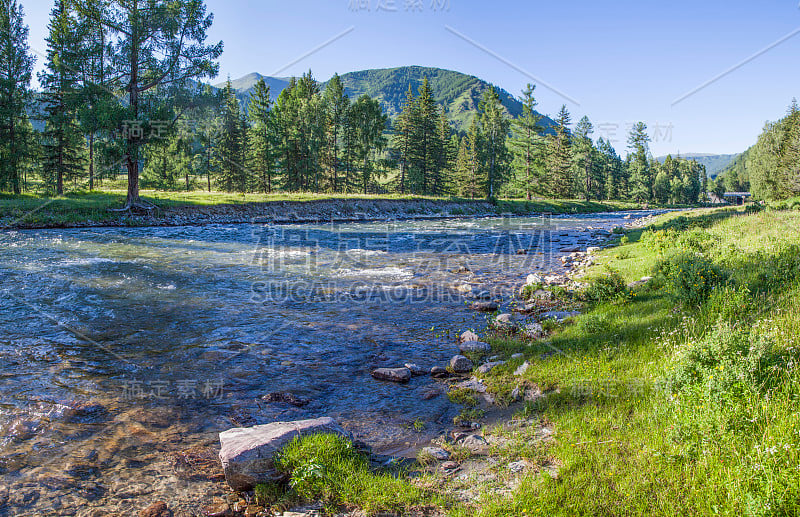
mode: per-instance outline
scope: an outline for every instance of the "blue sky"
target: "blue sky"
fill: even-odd
[[[742,151],[754,142],[766,121],[781,117],[794,96],[800,97],[800,33],[794,35],[675,105],[677,99],[800,29],[800,7],[797,0],[728,1],[708,0],[637,1],[629,0],[606,2],[574,0],[570,2],[443,0],[297,0],[272,1],[206,0],[209,11],[216,15],[210,38],[224,41],[220,80],[250,73],[298,75],[310,68],[321,81],[338,72],[416,64],[452,69],[480,77],[518,95],[527,82],[536,83],[540,111],[553,115],[565,102],[576,120],[587,114],[599,129],[595,136],[607,136],[624,155],[626,130],[634,121],[645,120],[651,131],[653,152],[657,155],[680,152],[733,153]],[[50,0],[22,0],[31,29],[31,47],[43,52]],[[346,31],[339,39],[307,56],[310,51]]]

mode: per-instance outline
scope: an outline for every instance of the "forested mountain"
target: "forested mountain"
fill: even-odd
[[[409,87],[416,93],[426,76],[435,94],[434,101],[445,108],[447,117],[456,131],[466,132],[478,110],[478,105],[485,91],[493,85],[476,77],[454,71],[416,66],[407,66],[396,68],[367,70],[347,73],[340,76],[347,95],[353,99],[365,94],[377,100],[386,114],[393,120],[399,115]],[[247,102],[258,79],[262,77],[270,87],[271,96],[274,100],[289,83],[287,79],[262,76],[256,72],[230,82],[241,100]],[[515,118],[522,114],[522,103],[507,91],[497,88],[498,94],[505,113]],[[550,127],[555,123],[545,116],[540,123],[543,127]],[[224,87],[225,83],[214,85],[220,88]],[[328,83],[322,83],[323,90]]]
[[[693,160],[706,167],[709,178],[713,179],[732,164],[736,160],[742,155],[738,154],[714,154],[692,153],[686,153],[679,156],[689,160]],[[666,155],[656,159],[661,163],[665,161]]]

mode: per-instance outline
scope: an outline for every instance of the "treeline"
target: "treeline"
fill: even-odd
[[[770,201],[778,201],[800,195],[800,108],[795,100],[793,100],[785,117],[775,122],[767,123],[756,144],[736,160],[717,180],[717,191],[751,191],[755,198]]]
[[[205,34],[211,23],[201,0],[148,1],[57,0],[51,14],[45,70],[38,78],[43,92],[30,92],[33,61],[29,54],[22,10],[14,0],[0,0],[5,7],[0,20],[0,115],[0,189],[17,193],[34,188],[61,195],[66,184],[89,189],[124,170],[128,181],[128,206],[138,206],[139,172],[143,187],[161,189],[217,189],[235,192],[313,191],[317,192],[410,193],[424,195],[456,195],[473,198],[536,197],[637,200],[641,202],[696,203],[705,191],[705,170],[697,162],[668,158],[662,165],[651,156],[646,125],[638,123],[629,134],[627,158],[622,159],[607,139],[593,140],[594,127],[586,116],[573,126],[570,114],[564,105],[552,125],[544,124],[530,84],[522,95],[522,116],[510,120],[495,89],[486,89],[466,132],[454,132],[444,107],[435,102],[435,93],[426,78],[415,92],[409,87],[399,117],[389,122],[378,101],[366,95],[351,100],[337,74],[323,87],[310,72],[292,81],[275,99],[262,78],[246,102],[239,101],[230,83],[218,90],[202,84],[199,79],[215,76],[222,43],[205,46]]]

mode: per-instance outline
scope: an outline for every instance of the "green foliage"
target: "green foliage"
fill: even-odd
[[[687,306],[700,307],[709,297],[715,289],[723,286],[727,281],[728,275],[717,265],[709,259],[695,253],[683,252],[670,257],[659,262],[655,269],[655,273],[663,283],[666,290],[677,300]]]
[[[349,440],[339,436],[327,434],[318,434],[301,437],[297,437],[280,452],[275,459],[275,467],[288,477],[288,486],[281,497],[272,489],[265,487],[257,488],[256,493],[264,495],[264,501],[287,499],[302,502],[320,502],[331,511],[343,506],[356,507],[369,514],[381,511],[408,512],[411,508],[431,503],[435,498],[402,478],[386,473],[372,473],[367,455],[357,450]]]
[[[604,274],[591,279],[587,288],[583,291],[582,296],[585,300],[593,302],[603,302],[618,299],[627,289],[626,284],[619,271],[608,268]]]
[[[473,390],[468,388],[456,388],[450,390],[447,395],[449,400],[454,403],[463,405],[473,407],[478,405],[477,393]]]

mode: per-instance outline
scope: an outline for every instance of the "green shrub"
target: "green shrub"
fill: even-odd
[[[629,238],[627,235],[623,235],[620,240],[620,244],[624,245],[629,243]]]
[[[583,291],[582,296],[586,301],[595,302],[600,302],[613,300],[626,291],[626,284],[619,272],[611,268],[607,268],[606,273],[601,276],[591,279],[587,288]]]
[[[699,307],[705,302],[715,289],[724,285],[727,281],[728,275],[718,266],[708,259],[700,255],[692,253],[681,253],[659,262],[655,269],[655,274],[660,277],[659,284],[664,286],[668,292],[681,303],[687,306]]]
[[[676,230],[669,228],[671,229],[653,230],[644,231],[641,237],[641,241],[648,250],[653,251],[659,254],[663,254],[677,245],[679,234]]]

